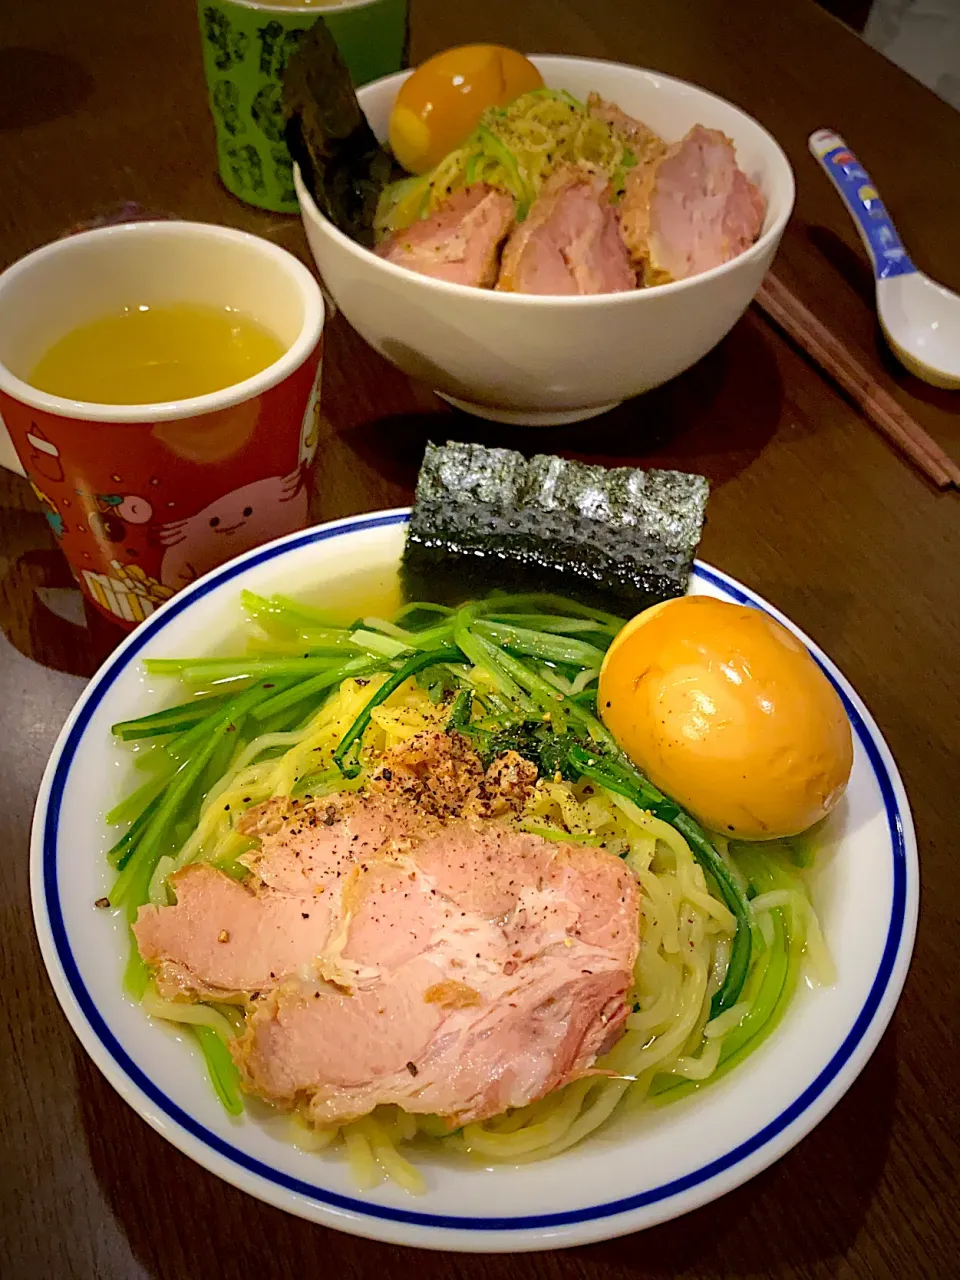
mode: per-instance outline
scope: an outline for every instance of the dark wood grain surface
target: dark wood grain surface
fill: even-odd
[[[628,1277],[908,1277],[956,1275],[960,1253],[960,1119],[957,824],[960,730],[960,497],[933,492],[757,314],[749,313],[717,351],[676,382],[583,427],[558,430],[528,443],[611,463],[677,465],[706,472],[714,484],[702,554],[779,605],[835,658],[870,706],[897,757],[915,810],[923,867],[923,908],[915,960],[895,1021],[860,1078],[830,1116],[781,1163],[714,1205],[639,1236],[559,1254],[465,1258],[395,1250],[312,1227],[252,1200],[202,1171],[145,1126],[100,1077],[67,1028],[42,969],[30,918],[27,859],[30,816],[44,762],[70,706],[116,635],[85,615],[26,481],[0,474],[0,1275],[16,1278],[237,1277],[458,1277],[617,1280]],[[807,0],[474,0],[414,0],[413,58],[457,42],[488,38],[525,48],[624,60],[692,79],[738,102],[776,134],[795,164],[799,195],[777,270],[956,459],[960,454],[959,396],[934,391],[901,371],[878,341],[869,271],[853,227],[805,149],[814,127],[835,126],[867,163],[920,267],[960,290],[960,167],[960,117]],[[242,207],[218,185],[191,0],[57,0],[17,5],[0,5],[0,265],[129,199],[158,211],[245,227],[305,255],[299,223]],[[425,438],[451,436],[517,444],[518,435],[452,413],[381,361],[337,319],[330,330],[324,389],[327,423],[313,513],[320,519],[408,501]]]

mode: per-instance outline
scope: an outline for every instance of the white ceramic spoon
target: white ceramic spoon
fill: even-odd
[[[960,296],[920,272],[910,259],[871,178],[841,138],[826,128],[811,134],[808,147],[832,181],[856,225],[873,264],[876,283],[876,297],[879,322],[892,349],[904,366],[927,382],[946,389],[960,389]]]

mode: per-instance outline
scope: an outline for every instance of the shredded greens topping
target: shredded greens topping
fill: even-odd
[[[485,182],[512,193],[517,202],[517,220],[523,221],[548,174],[563,164],[574,164],[587,171],[605,175],[610,181],[614,195],[622,194],[626,171],[637,163],[633,152],[606,122],[592,115],[588,106],[564,90],[542,88],[523,94],[507,107],[486,109],[476,130],[430,172],[389,184],[381,194],[373,225],[378,239],[433,213],[452,192],[476,182]]]

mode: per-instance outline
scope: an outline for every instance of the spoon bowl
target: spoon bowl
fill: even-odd
[[[960,296],[918,271],[877,282],[877,304],[880,323],[887,341],[902,364],[911,372],[932,385],[947,389],[960,389]]]
[[[809,148],[833,183],[859,231],[875,270],[877,310],[882,330],[894,354],[909,371],[937,388],[960,389],[960,296],[919,271],[909,257],[869,175],[837,133],[823,129],[810,135]]]

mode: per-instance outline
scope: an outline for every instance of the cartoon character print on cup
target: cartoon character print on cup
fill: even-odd
[[[269,477],[252,482],[216,499],[194,515],[162,525],[157,533],[165,549],[160,570],[160,578],[164,586],[176,590],[188,584],[223,562],[276,537],[302,527],[307,518],[308,500],[303,468],[299,465],[290,475]]]
[[[150,523],[154,510],[148,500],[137,495],[123,494],[98,495],[93,500],[95,504],[88,517],[88,521],[92,530],[110,543],[122,543],[127,535],[126,525],[138,525]]]
[[[30,478],[30,487],[42,506],[44,516],[50,528],[58,539],[62,538],[67,531],[67,527],[55,501]]]
[[[153,513],[153,508],[147,499],[134,495],[122,495],[117,506],[117,513],[126,523],[135,525],[146,524],[151,520]]]
[[[141,622],[173,595],[173,591],[145,572],[142,567],[134,563],[125,564],[115,558],[111,563],[111,573],[83,570],[84,585],[98,605],[122,621],[135,624]]]
[[[63,482],[64,474],[59,449],[36,424],[32,422],[30,431],[27,436],[27,442],[32,448],[27,460],[31,471],[54,483]]]

